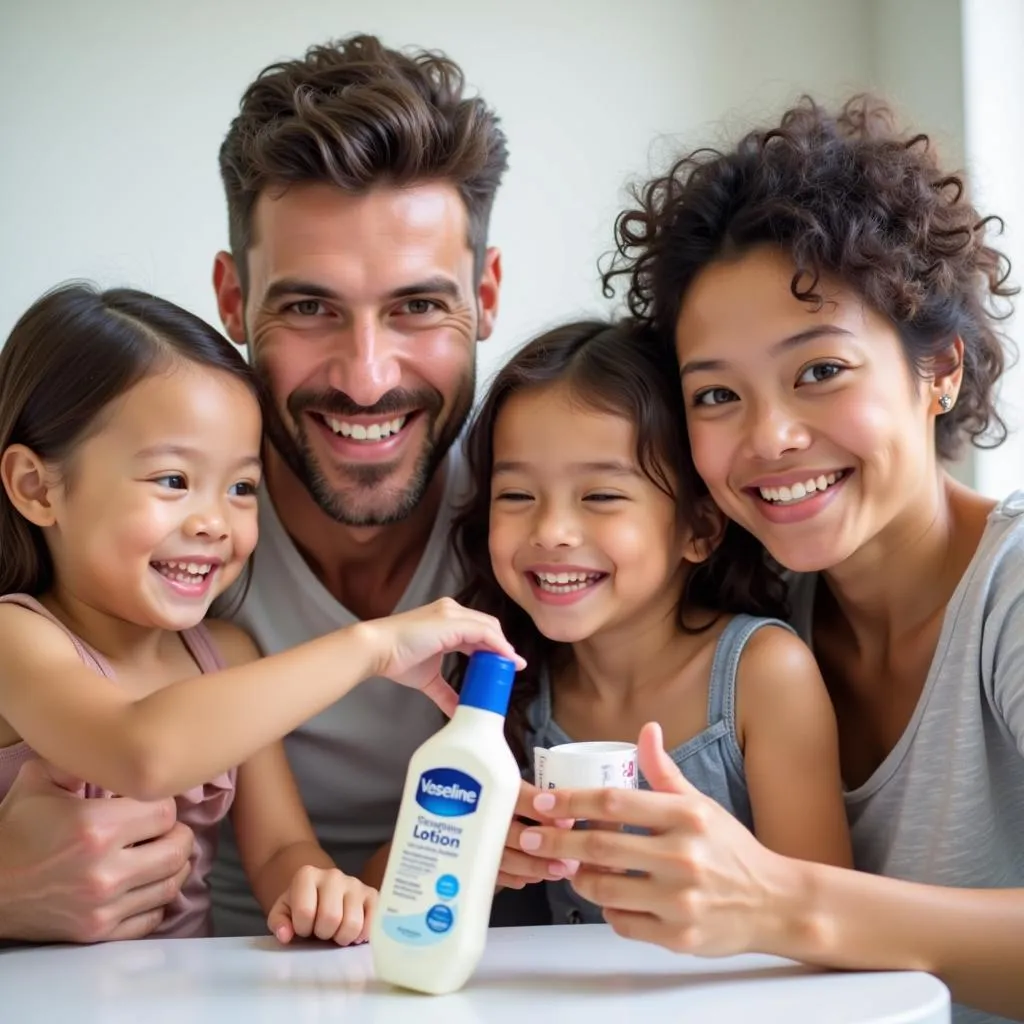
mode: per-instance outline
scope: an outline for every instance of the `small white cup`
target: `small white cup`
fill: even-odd
[[[535,785],[542,789],[581,789],[612,788],[635,789],[638,783],[637,746],[631,743],[594,741],[561,744],[548,749],[534,748]]]

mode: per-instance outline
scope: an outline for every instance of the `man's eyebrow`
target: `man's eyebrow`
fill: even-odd
[[[312,298],[339,299],[338,293],[322,285],[296,278],[283,278],[272,283],[268,288],[264,296],[264,302],[272,301],[290,295],[300,295]]]
[[[322,299],[334,301],[342,301],[342,296],[332,289],[317,283],[296,278],[283,278],[271,283],[264,296],[264,302],[272,302],[287,296],[301,296],[314,299]],[[435,294],[444,295],[456,300],[461,299],[462,294],[458,284],[449,278],[439,275],[398,287],[387,294],[387,299],[401,299],[427,294]]]
[[[395,299],[412,297],[425,294],[432,294],[443,295],[456,300],[461,299],[462,295],[461,290],[456,282],[447,277],[438,275],[420,281],[399,287],[389,293],[389,298]]]
[[[570,472],[579,473],[595,472],[626,476],[640,476],[638,469],[631,464],[616,460],[606,460],[602,461],[591,461],[570,463],[567,468]],[[502,460],[494,463],[492,470],[492,474],[522,472],[530,470],[530,464],[521,461],[509,460]]]
[[[801,331],[773,344],[769,351],[774,356],[826,336],[840,336],[851,337],[853,332],[834,325],[822,324]],[[728,362],[724,360],[691,360],[680,367],[680,377],[697,372],[717,372],[727,368]]]

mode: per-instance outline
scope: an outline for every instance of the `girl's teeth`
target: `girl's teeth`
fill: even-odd
[[[801,501],[817,492],[824,491],[845,476],[845,471],[839,471],[810,478],[803,482],[798,482],[790,486],[783,486],[775,488],[759,487],[759,492],[763,500],[776,504],[787,504]]]
[[[194,585],[203,581],[213,569],[209,563],[200,563],[169,561],[153,563],[158,572],[168,578],[178,582]]]
[[[562,594],[578,591],[588,587],[601,578],[603,574],[572,571],[574,572],[548,573],[537,572],[533,574],[540,588],[547,592]]]

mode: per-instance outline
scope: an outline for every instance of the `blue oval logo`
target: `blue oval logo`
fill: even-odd
[[[444,817],[454,817],[467,815],[475,812],[479,803],[481,784],[468,774],[452,768],[437,768],[422,772],[417,786],[416,801],[427,812],[433,815]]]

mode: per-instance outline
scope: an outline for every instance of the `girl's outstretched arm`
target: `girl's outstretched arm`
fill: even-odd
[[[179,793],[243,762],[340,698],[365,678],[380,675],[422,691],[449,713],[457,699],[440,674],[442,658],[448,652],[486,649],[515,656],[495,618],[463,608],[447,597],[415,611],[358,624],[255,662],[181,680],[140,698],[83,666],[66,635],[41,615],[16,605],[0,605],[0,717],[45,760],[76,776],[122,795],[148,800]]]

